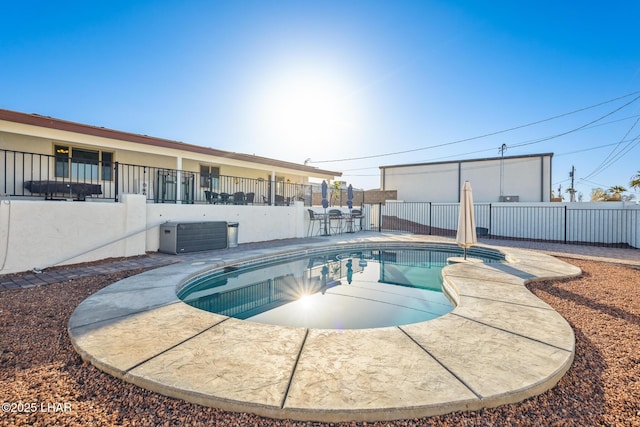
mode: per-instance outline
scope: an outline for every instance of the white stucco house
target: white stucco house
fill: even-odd
[[[252,202],[273,204],[279,200],[309,200],[310,180],[332,180],[342,175],[341,172],[320,169],[315,167],[258,156],[227,151],[170,140],[68,121],[55,118],[0,109],[0,161],[6,170],[0,177],[0,192],[14,196],[40,195],[42,189],[50,190],[61,183],[79,185],[89,189],[84,196],[93,199],[117,199],[118,194],[145,194],[149,201],[191,203],[206,202],[212,193],[236,193],[253,194]],[[37,187],[27,182],[49,183],[48,187],[40,185],[39,190],[31,191]]]
[[[188,223],[213,223],[217,231],[206,234],[219,246],[225,243],[230,246],[244,243],[306,237],[308,212],[314,196],[311,183],[316,180],[333,180],[341,176],[340,172],[264,157],[227,151],[144,135],[136,134],[38,115],[0,109],[0,275],[30,270],[40,271],[52,266],[94,261],[108,258],[135,256],[159,250],[163,225]]]
[[[460,190],[465,180],[471,182],[475,202],[547,202],[551,200],[552,170],[552,153],[537,154],[439,162],[380,166],[380,180],[381,190],[397,190],[397,200],[409,202],[459,202]]]

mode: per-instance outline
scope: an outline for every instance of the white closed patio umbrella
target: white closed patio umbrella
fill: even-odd
[[[456,242],[460,246],[464,248],[464,259],[467,260],[467,249],[477,243],[477,239],[475,223],[472,191],[471,184],[466,180],[461,191],[459,215]]]

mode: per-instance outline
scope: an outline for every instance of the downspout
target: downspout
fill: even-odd
[[[177,169],[176,178],[176,203],[181,205],[182,201],[181,189],[182,185],[182,158],[183,157],[179,156],[176,159],[176,171]]]
[[[116,161],[114,165],[114,184],[115,192],[114,201],[118,203],[119,191],[119,172],[120,174],[119,166],[119,162]]]
[[[456,193],[457,193],[458,197],[458,203],[462,202],[461,201],[461,198],[460,200],[462,186],[461,181],[461,162],[458,162],[458,185]]]
[[[276,185],[275,178],[276,180],[275,172],[276,171],[272,170],[271,175],[271,189],[269,197],[270,201],[269,204],[273,206],[274,204],[275,206],[275,197]]]
[[[541,174],[540,181],[541,185],[540,190],[541,190],[540,197],[540,201],[544,203],[544,156],[540,155],[541,164],[541,168],[540,172]]]
[[[3,271],[5,268],[9,250],[9,242],[11,226],[11,201],[10,196],[6,193],[2,193],[0,196],[0,203],[7,206],[6,234],[6,238],[4,246],[3,257],[2,262],[0,266],[0,271]],[[2,208],[0,208],[0,213],[2,212]]]
[[[551,190],[551,183],[553,182],[552,177],[552,159],[553,155],[549,156],[549,185],[548,192],[550,198]]]

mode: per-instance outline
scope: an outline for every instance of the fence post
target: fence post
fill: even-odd
[[[428,202],[429,204],[429,235],[432,235],[432,202]]]
[[[378,232],[381,232],[382,226],[382,202],[379,202],[378,205],[379,209],[378,216],[379,220],[378,221]]]
[[[567,205],[565,205],[564,208],[564,242],[566,245],[567,241]]]
[[[115,192],[114,201],[118,203],[119,187],[119,162],[116,161],[114,164],[114,169],[115,173],[114,180]]]
[[[489,203],[489,218],[488,235],[491,236],[492,234],[492,203]]]
[[[7,177],[8,170],[7,165],[7,150],[2,150],[4,153],[3,157],[4,167],[4,180],[3,178],[4,187],[2,192],[8,194],[7,185],[8,182]],[[22,175],[22,180],[24,183],[24,170],[23,168]],[[14,183],[15,183],[15,167],[14,169]],[[15,158],[15,152],[13,155],[14,155]],[[15,184],[14,184],[14,188],[15,188]],[[23,193],[24,195],[24,190]]]

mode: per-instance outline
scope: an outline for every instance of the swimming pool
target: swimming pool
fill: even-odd
[[[333,422],[408,419],[513,403],[543,392],[555,385],[572,364],[576,341],[569,323],[525,288],[525,281],[576,277],[580,270],[545,254],[512,248],[474,247],[474,258],[481,250],[499,255],[503,262],[453,264],[443,268],[444,285],[457,305],[451,313],[429,321],[394,327],[343,330],[287,327],[244,321],[194,308],[178,298],[176,291],[209,273],[264,265],[332,250],[422,248],[434,245],[456,249],[455,245],[442,243],[430,236],[362,233],[355,238],[331,236],[318,242],[294,242],[275,247],[229,252],[202,253],[195,257],[179,257],[181,262],[124,279],[91,295],[78,306],[69,319],[68,329],[72,344],[83,359],[115,377],[165,395],[226,410],[249,412],[273,418]]]
[[[361,329],[403,325],[432,320],[453,310],[454,306],[443,291],[441,272],[448,258],[461,255],[456,247],[402,248],[366,249],[354,248],[328,251],[247,266],[233,266],[204,274],[186,283],[177,296],[191,306],[215,313],[264,324],[321,329]],[[494,253],[476,253],[484,262],[495,262],[501,258]]]

